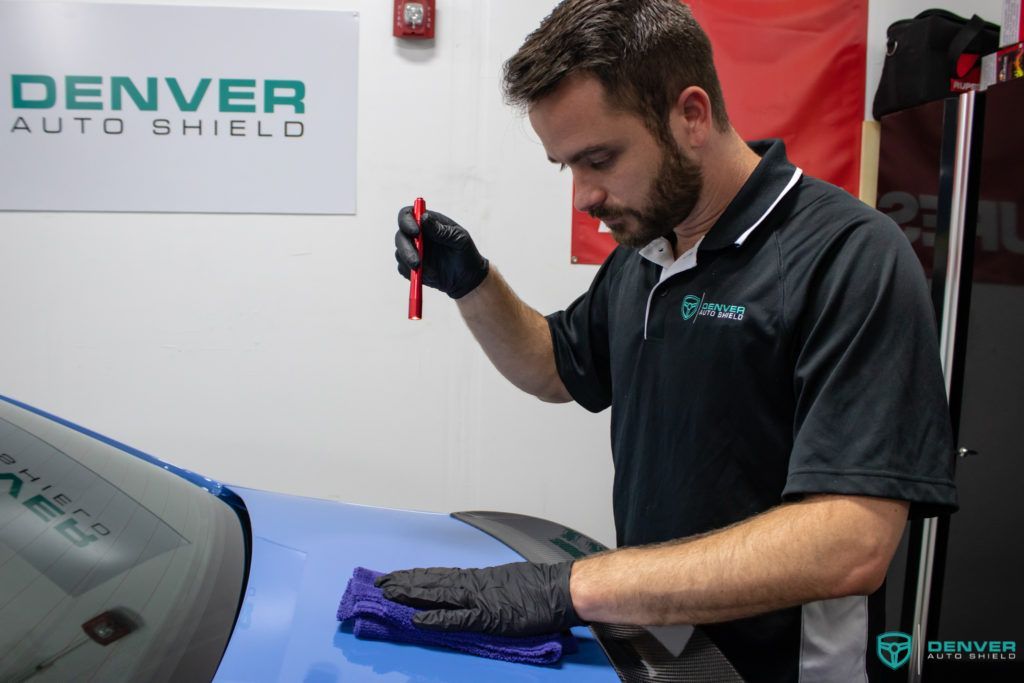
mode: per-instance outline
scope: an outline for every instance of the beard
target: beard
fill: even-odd
[[[668,237],[675,227],[688,217],[696,204],[703,187],[703,176],[699,164],[685,157],[675,144],[663,143],[661,163],[645,207],[639,210],[626,207],[615,207],[601,206],[589,212],[591,216],[604,222],[611,231],[613,238],[623,246],[640,249],[659,237]],[[636,224],[631,230],[629,223]]]

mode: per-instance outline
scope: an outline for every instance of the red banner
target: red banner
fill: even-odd
[[[745,140],[773,137],[784,139],[790,159],[810,175],[826,180],[858,194],[861,134],[865,102],[867,19],[867,0],[690,0],[688,4],[710,37],[731,123]],[[572,225],[572,263],[601,263],[616,244],[608,233],[598,233],[598,221],[573,210]]]

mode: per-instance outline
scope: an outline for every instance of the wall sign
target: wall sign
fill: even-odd
[[[116,211],[349,214],[355,212],[355,177],[358,14],[354,12],[18,1],[0,3],[0,209],[40,211]]]

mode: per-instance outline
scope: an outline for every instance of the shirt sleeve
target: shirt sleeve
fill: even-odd
[[[564,310],[546,316],[551,334],[556,365],[560,378],[575,401],[591,412],[600,412],[611,405],[612,395],[608,328],[608,288],[617,268],[615,263],[621,250],[617,247],[602,265],[588,290]]]
[[[935,320],[921,266],[901,230],[884,217],[864,214],[831,237],[805,273],[786,279],[792,292],[802,291],[801,309],[788,316],[796,342],[794,384],[796,404],[794,443],[783,497],[790,500],[813,492],[876,496],[909,501],[912,519],[956,510],[956,491],[952,480],[954,457],[951,425],[939,357]]]

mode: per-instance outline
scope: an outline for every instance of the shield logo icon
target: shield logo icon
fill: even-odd
[[[681,314],[684,320],[691,320],[697,312],[701,299],[694,295],[687,295],[683,300],[681,310]]]
[[[878,635],[876,642],[876,652],[882,663],[894,670],[903,666],[909,660],[911,653],[912,636],[902,632],[888,632]]]

